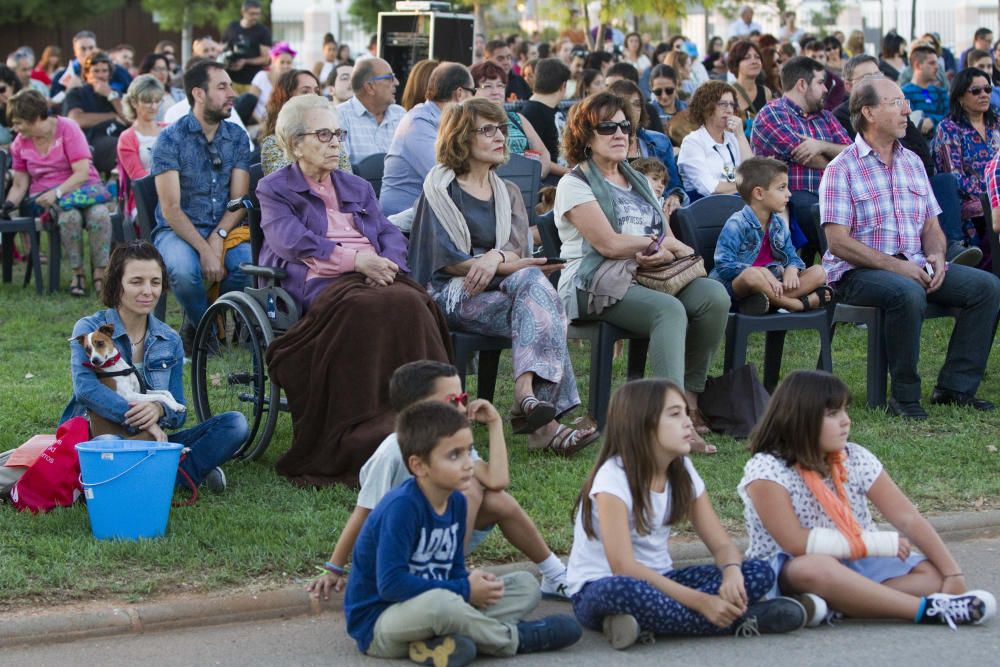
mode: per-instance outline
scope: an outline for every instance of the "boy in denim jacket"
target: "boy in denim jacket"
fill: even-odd
[[[766,157],[755,157],[742,162],[737,169],[737,190],[747,205],[728,219],[717,241],[711,277],[724,283],[739,313],[761,315],[778,308],[793,312],[813,309],[829,303],[834,292],[826,283],[826,274],[821,265],[806,268],[804,262],[796,255],[787,226],[779,214],[784,212],[791,195],[788,186],[787,166],[781,161]]]

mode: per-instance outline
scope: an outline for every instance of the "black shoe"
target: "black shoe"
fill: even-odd
[[[786,633],[803,628],[808,620],[806,611],[801,603],[791,597],[778,597],[751,604],[743,618],[736,627],[734,634],[739,637],[747,637],[765,634]]]
[[[949,245],[946,255],[946,259],[951,263],[975,268],[979,265],[983,257],[983,253],[979,248],[972,246],[967,246],[962,243],[956,241]]]
[[[517,653],[531,653],[558,650],[569,646],[577,642],[582,637],[582,627],[573,617],[566,615],[552,615],[536,620],[519,622],[517,626],[519,643]]]
[[[770,308],[770,303],[768,297],[764,294],[759,292],[750,295],[739,301],[737,305],[738,313],[746,315],[763,315],[768,313]]]
[[[936,387],[933,391],[930,400],[931,404],[938,405],[956,405],[964,407],[971,407],[980,411],[994,411],[995,405],[989,401],[977,398],[973,395],[969,394]]]
[[[473,662],[477,655],[477,650],[473,641],[468,637],[461,635],[450,635],[426,640],[416,641],[409,643],[409,659],[416,664],[438,667],[463,667]]]
[[[898,401],[894,398],[890,398],[888,402],[889,412],[895,416],[917,421],[927,419],[928,415],[918,401],[912,402],[902,402]]]

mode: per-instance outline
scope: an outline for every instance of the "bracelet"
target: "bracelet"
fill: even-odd
[[[725,570],[723,569],[730,567],[741,567],[743,563],[734,562],[730,562],[732,563],[727,563],[723,565],[719,568]]]
[[[323,564],[323,569],[331,573],[343,576],[348,573],[347,569],[341,567],[336,565],[328,561]]]
[[[501,259],[501,263],[505,263],[506,259],[505,255],[502,250],[496,249],[492,249],[494,250],[500,255]]]
[[[943,575],[943,579],[958,577],[963,577],[964,575],[963,573],[959,572],[960,573],[953,574]]]

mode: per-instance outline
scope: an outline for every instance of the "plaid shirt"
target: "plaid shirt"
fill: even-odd
[[[894,146],[892,166],[888,168],[859,132],[854,143],[827,166],[819,188],[819,199],[822,223],[849,226],[851,238],[888,255],[903,254],[919,266],[927,264],[922,248],[921,234],[926,220],[941,212],[920,159],[897,141]],[[822,259],[830,283],[838,280],[854,266],[827,251]]]
[[[793,160],[790,153],[804,140],[798,135],[806,135],[811,138],[836,144],[846,145],[851,143],[850,138],[831,112],[824,110],[815,113],[807,114],[793,102],[783,96],[767,104],[755,117],[751,137],[751,143],[754,155],[772,157],[787,163],[789,168],[789,190],[815,192],[819,190],[823,170],[807,167]]]
[[[988,193],[990,204],[992,208],[996,208],[1000,207],[1000,152],[987,164],[985,170],[986,192]]]
[[[336,106],[342,127],[348,131],[345,148],[351,160],[355,164],[372,154],[387,153],[397,126],[407,110],[396,104],[391,104],[384,113],[381,124],[376,122],[375,117],[355,96],[349,100]]]

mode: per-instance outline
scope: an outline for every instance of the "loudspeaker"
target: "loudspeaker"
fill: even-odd
[[[389,63],[400,83],[396,95],[401,98],[410,71],[414,64],[423,59],[457,62],[468,66],[472,65],[474,40],[474,19],[473,15],[430,12],[380,12],[378,16],[377,43],[378,55]]]

